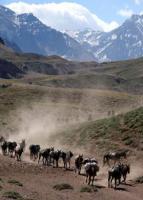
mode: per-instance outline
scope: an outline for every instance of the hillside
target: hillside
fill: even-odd
[[[104,63],[98,64],[93,62],[85,63],[75,63],[69,62],[68,66],[69,66],[70,70],[71,70],[68,75],[54,76],[50,76],[36,79],[36,78],[30,79],[34,81],[33,82],[33,83],[47,86],[52,87],[73,88],[85,88],[96,89],[111,90],[130,93],[138,94],[142,94],[143,88],[143,59],[141,58],[139,59],[132,60],[126,61],[114,62]],[[64,67],[64,61],[63,63],[63,69]]]
[[[111,90],[138,94],[142,94],[143,88],[143,78],[142,80],[143,74],[143,60],[142,58],[131,60],[126,61],[110,62],[99,63],[95,62],[75,62],[64,59],[58,56],[51,56],[47,57],[29,53],[17,53],[12,49],[7,47],[6,45],[0,44],[0,58],[8,61],[13,63],[17,67],[24,73],[28,74],[32,72],[39,74],[39,78],[32,76],[32,80],[36,83],[45,86],[53,87],[74,88],[83,88]],[[41,80],[41,74],[46,75],[51,75],[53,76],[48,76]]]
[[[18,78],[22,77],[24,74],[21,70],[12,63],[10,62],[8,62],[4,60],[0,59],[0,77],[5,79]]]
[[[83,147],[83,149],[87,148],[89,152],[98,154],[97,153],[97,152],[101,154],[107,151],[117,149],[130,149],[134,152],[133,154],[137,151],[143,151],[143,107],[140,108],[129,112],[125,114],[119,115],[115,117],[88,122],[79,124],[75,127],[71,127],[62,132],[58,133],[54,136],[52,136],[55,141],[57,136],[58,134],[58,140],[64,145],[64,144],[69,145],[74,147],[72,148],[77,148],[80,146],[81,150]]]

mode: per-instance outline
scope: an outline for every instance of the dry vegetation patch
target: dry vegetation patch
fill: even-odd
[[[70,184],[64,183],[60,183],[62,184],[57,184],[52,187],[56,190],[62,191],[60,190],[70,190],[68,189],[73,190],[74,189]]]
[[[18,186],[22,187],[23,185],[23,184],[16,180],[9,180],[8,183]]]
[[[12,191],[7,191],[9,192],[5,192],[3,195],[3,197],[5,197],[9,199],[23,200],[23,198],[18,192]]]

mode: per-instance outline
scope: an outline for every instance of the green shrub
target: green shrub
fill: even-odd
[[[56,190],[60,190],[58,191],[63,190],[69,189],[73,190],[73,188],[70,184],[64,183],[60,183],[62,184],[57,184],[52,187]]]
[[[143,184],[143,176],[139,177],[136,179],[137,184],[138,183]]]
[[[93,186],[94,187],[85,186],[81,188],[80,191],[81,192],[85,192],[89,193],[93,192],[97,192],[97,188]]]
[[[3,197],[5,197],[10,199],[23,200],[23,197],[18,193],[14,191],[7,191],[9,192],[5,192],[3,195]]]
[[[16,180],[9,180],[8,183],[16,185],[22,187],[23,185],[23,184]]]

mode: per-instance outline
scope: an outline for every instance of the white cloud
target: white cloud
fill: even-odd
[[[118,11],[118,14],[123,17],[131,17],[133,14],[134,13],[131,9],[125,8],[126,9],[122,9]]]
[[[75,3],[70,3],[66,2],[60,3],[55,3],[35,4],[30,4],[23,2],[17,2],[6,5],[9,8],[13,10],[18,14],[31,12],[45,24],[56,29],[61,31],[66,30],[73,30],[71,31],[78,30],[82,30],[86,28],[90,28],[96,30],[103,30],[108,32],[109,31],[114,29],[118,27],[118,26],[117,22],[113,21],[111,23],[107,23],[102,20],[99,18],[85,7],[79,4]]]
[[[134,1],[136,5],[140,5],[142,0],[134,0]]]

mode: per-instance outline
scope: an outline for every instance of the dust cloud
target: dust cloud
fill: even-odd
[[[9,140],[16,141],[20,141],[25,138],[27,145],[34,144],[39,144],[43,147],[54,145],[49,140],[50,136],[63,130],[71,128],[78,124],[85,122],[103,118],[108,117],[107,113],[111,108],[111,106],[109,110],[109,105],[105,104],[103,107],[103,103],[106,99],[101,92],[101,98],[99,94],[96,96],[95,92],[88,90],[82,91],[82,90],[78,93],[71,93],[67,95],[59,97],[60,98],[47,97],[41,98],[38,102],[35,98],[35,101],[25,105],[22,105],[14,111],[10,111],[11,125],[14,129],[13,133],[9,134]],[[60,144],[58,144],[58,138],[56,141],[56,147],[59,148]],[[127,104],[125,104],[122,108],[121,112]]]

